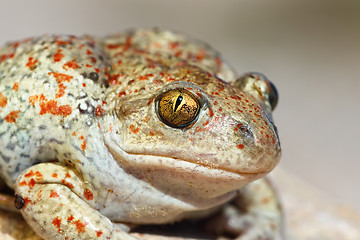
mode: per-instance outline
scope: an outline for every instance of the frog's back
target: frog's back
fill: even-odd
[[[130,31],[122,34],[101,38],[66,36],[46,36],[10,43],[0,50],[0,173],[9,186],[12,186],[21,171],[39,162],[58,160],[69,158],[71,152],[82,154],[86,148],[86,140],[92,133],[92,129],[97,128],[97,119],[111,111],[115,103],[108,101],[106,96],[111,93],[117,96],[130,95],[143,85],[150,89],[159,89],[158,81],[153,77],[148,79],[141,74],[155,76],[161,73],[144,74],[173,67],[184,62],[201,68],[225,80],[235,81],[235,74],[226,63],[222,61],[218,53],[202,42],[191,40],[180,34],[159,30],[145,30]],[[118,80],[121,75],[123,81]]]
[[[55,149],[66,141],[66,135],[77,134],[77,130],[83,125],[82,129],[92,124],[96,110],[101,113],[101,109],[96,108],[102,104],[101,99],[103,88],[100,78],[105,76],[101,72],[104,67],[100,55],[96,51],[94,39],[88,38],[79,39],[72,36],[44,36],[38,38],[28,39],[21,42],[10,43],[0,50],[0,163],[1,175],[8,184],[12,184],[19,172],[36,163],[55,159],[57,153]]]

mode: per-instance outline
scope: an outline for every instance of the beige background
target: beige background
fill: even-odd
[[[115,1],[68,0],[54,1],[6,1],[0,0],[0,43],[46,33],[64,33],[80,35],[85,33],[103,35],[135,27],[147,27],[158,26],[176,30],[206,41],[219,50],[228,61],[241,73],[247,71],[259,71],[265,73],[276,85],[280,94],[280,102],[274,114],[280,133],[283,148],[282,167],[333,196],[360,206],[360,41],[360,1],[304,0],[300,1],[280,0],[207,1],[203,0],[159,1]]]

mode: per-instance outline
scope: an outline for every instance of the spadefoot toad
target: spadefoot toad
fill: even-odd
[[[129,233],[131,226],[150,224],[164,224],[191,218],[211,218],[215,213],[220,214],[223,220],[216,223],[217,236],[225,235],[240,239],[281,239],[281,213],[275,193],[266,179],[255,181],[270,172],[278,163],[281,150],[278,136],[271,115],[277,101],[277,90],[262,74],[249,73],[239,78],[215,50],[202,42],[165,30],[151,29],[130,31],[107,37],[43,36],[10,43],[0,50],[0,162],[1,176],[8,186],[15,190],[15,204],[27,222],[42,238],[50,240],[91,239],[137,239]]]

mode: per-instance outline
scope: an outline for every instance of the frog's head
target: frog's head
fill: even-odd
[[[276,105],[276,91],[270,83],[260,75],[254,74],[247,75],[236,82],[235,86],[226,83],[212,75],[195,67],[183,66],[166,73],[168,81],[164,78],[158,81],[164,74],[154,77],[156,83],[148,84],[140,94],[129,96],[120,100],[116,109],[116,117],[119,121],[114,126],[114,130],[107,139],[107,144],[113,155],[124,169],[138,178],[144,179],[164,191],[168,192],[176,190],[182,196],[192,191],[197,193],[202,197],[216,197],[240,188],[244,184],[259,178],[271,171],[278,163],[280,156],[280,146],[276,128],[271,117],[271,111]]]

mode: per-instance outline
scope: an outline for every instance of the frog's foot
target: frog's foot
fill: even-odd
[[[229,237],[232,239],[245,240],[282,240],[282,215],[275,192],[270,185],[265,179],[261,179],[248,185],[244,191],[239,192],[239,194],[233,202],[225,206],[222,211],[212,218],[206,224],[206,228],[214,232],[218,235]]]
[[[131,236],[120,228],[114,226],[110,220],[101,214],[87,202],[93,200],[92,189],[88,189],[86,185],[77,175],[72,169],[55,163],[43,163],[31,167],[21,174],[16,183],[15,190],[15,197],[16,207],[19,208],[26,221],[33,229],[36,233],[46,240],[96,239],[103,240],[107,239],[116,240],[133,240],[137,238]]]

